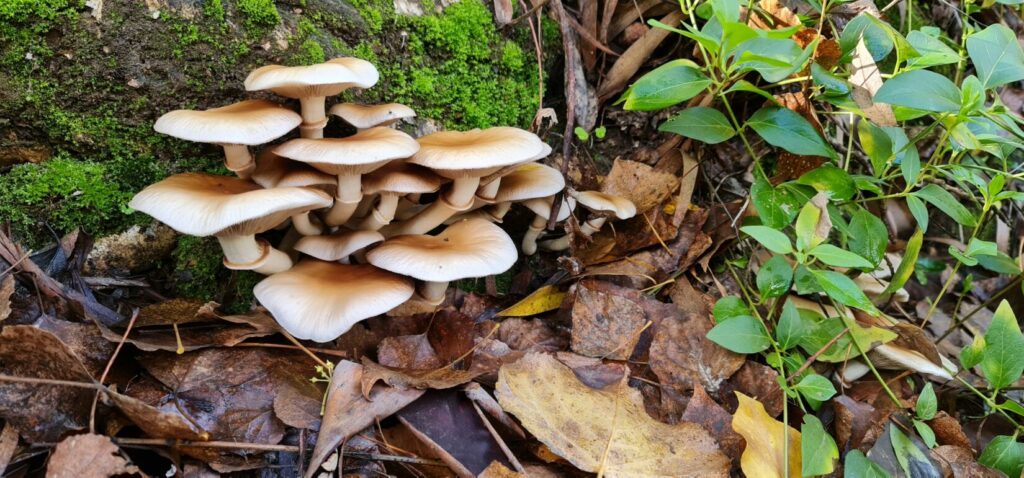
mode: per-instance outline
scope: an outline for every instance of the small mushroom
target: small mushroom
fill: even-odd
[[[224,148],[226,167],[244,179],[248,179],[256,165],[248,147],[270,142],[286,134],[300,124],[302,120],[298,114],[273,102],[261,100],[247,100],[227,106],[200,111],[192,110],[176,110],[165,114],[158,119],[154,125],[154,131],[188,141],[216,144]]]
[[[327,225],[338,226],[348,221],[363,198],[361,180],[362,175],[378,169],[392,160],[412,156],[419,148],[419,143],[403,132],[383,127],[375,127],[344,138],[312,139],[301,138],[292,140],[280,145],[274,150],[276,154],[309,164],[318,170],[337,176],[338,184],[335,203],[325,218]]]
[[[436,236],[420,235],[408,235],[391,238],[367,253],[367,260],[374,266],[423,281],[419,288],[419,295],[425,301],[434,305],[442,303],[449,282],[454,280],[498,274],[509,269],[517,259],[516,247],[509,236],[499,227],[485,220],[470,219],[451,225]]]
[[[413,118],[417,115],[414,110],[408,106],[396,103],[392,103],[377,105],[363,105],[352,103],[342,103],[334,105],[328,113],[339,117],[358,129],[362,130],[377,126],[389,126],[403,119]]]
[[[225,254],[224,265],[230,269],[255,271],[264,274],[272,274],[289,269],[293,264],[288,255],[272,247],[265,241],[256,239],[255,234],[269,230],[295,214],[329,206],[331,202],[329,194],[311,188],[287,187],[264,189],[255,183],[231,177],[196,173],[186,173],[169,177],[144,189],[131,200],[129,206],[150,215],[181,233],[201,237],[216,236]]]
[[[379,198],[376,208],[371,211],[357,228],[376,231],[391,222],[394,218],[400,197],[407,194],[419,194],[435,192],[441,187],[441,178],[426,168],[403,162],[393,162],[363,177],[363,195],[377,194]]]
[[[349,256],[362,250],[371,245],[384,241],[384,237],[378,231],[364,230],[357,230],[329,235],[307,236],[299,239],[295,246],[295,250],[324,261],[337,261],[341,263],[349,263]]]
[[[610,216],[620,220],[629,219],[636,214],[635,205],[629,200],[623,197],[594,191],[586,191],[578,192],[570,191],[570,195],[575,198],[578,204],[591,211],[591,217],[580,226],[580,233],[587,238],[599,231]],[[554,251],[559,251],[567,249],[569,245],[569,235],[549,241],[541,242],[541,247]]]
[[[524,254],[528,256],[536,253],[537,245],[536,241],[545,228],[549,220],[554,201],[554,197],[546,197],[527,200],[521,203],[535,213],[535,217],[524,234],[521,246]],[[575,207],[576,203],[572,197],[566,196],[563,200],[561,207],[559,209],[556,221],[564,221]]]
[[[550,148],[534,134],[517,128],[505,127],[495,127],[483,130],[477,129],[463,132],[453,131],[442,131],[419,138],[420,150],[407,161],[430,168],[439,175],[453,180],[451,187],[434,202],[411,219],[383,228],[383,232],[387,237],[408,234],[423,234],[433,229],[455,214],[469,210],[473,205],[474,196],[480,183],[480,178],[508,166],[534,160],[537,156]]]
[[[265,188],[284,187],[314,187],[334,196],[337,186],[337,178],[333,176],[315,169],[304,163],[293,161],[275,154],[272,150],[266,150],[260,154],[251,179]],[[322,226],[311,219],[312,210],[297,214],[291,218],[293,226],[300,235],[307,236],[322,234]]]
[[[294,66],[268,65],[252,71],[245,80],[244,85],[247,91],[270,90],[281,96],[300,100],[302,122],[300,130],[302,138],[322,138],[327,119],[325,112],[325,97],[333,96],[353,87],[367,88],[376,84],[379,78],[379,73],[374,65],[362,59],[345,57],[330,60],[324,63],[306,66]]]
[[[297,338],[321,342],[331,341],[348,331],[355,323],[384,313],[408,300],[415,290],[411,279],[368,265],[349,265],[308,259],[300,262],[289,270],[266,278],[257,284],[253,291],[256,298],[272,315],[283,328]]]

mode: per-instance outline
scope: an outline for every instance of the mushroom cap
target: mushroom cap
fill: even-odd
[[[205,110],[175,110],[161,116],[154,124],[154,130],[163,134],[194,142],[222,144],[256,145],[270,142],[284,135],[299,125],[303,121],[299,114],[276,103],[264,100],[246,100],[231,105]]]
[[[256,162],[256,167],[250,179],[265,188],[284,187],[316,187],[332,194],[337,185],[337,177],[320,171],[304,163],[290,160],[276,154],[271,150],[265,150],[259,156]]]
[[[269,230],[293,215],[306,211],[330,206],[334,200],[328,194],[314,189],[295,187],[264,189],[255,183],[232,177],[198,173],[185,173],[169,177],[146,188],[137,194],[128,205],[132,208],[146,213],[181,233],[196,236],[216,236],[249,235]]]
[[[379,78],[379,73],[372,63],[357,58],[344,57],[333,59],[323,63],[306,66],[296,66],[268,65],[252,71],[243,83],[247,91],[270,90],[279,95],[290,98],[317,97],[334,96],[352,87],[369,88],[376,84]]]
[[[267,277],[255,286],[253,292],[258,301],[267,308],[280,325],[296,338],[324,342],[331,341],[349,330],[355,323],[384,313],[408,300],[412,296],[414,289],[412,280],[368,265],[350,265],[306,259],[288,270]]]
[[[553,197],[540,198],[530,199],[522,202],[522,204],[536,214],[546,218],[550,218],[551,211],[553,204]],[[575,208],[576,202],[571,196],[565,196],[562,205],[559,209],[557,221],[565,220]]]
[[[612,215],[621,220],[633,217],[636,213],[636,207],[631,201],[623,197],[604,193],[596,191],[584,191],[573,194],[579,204],[596,213],[603,213]]]
[[[376,127],[361,131],[352,136],[341,138],[328,138],[318,139],[296,138],[278,146],[273,150],[278,155],[309,164],[319,170],[331,174],[365,174],[382,166],[391,160],[408,157],[416,153],[419,148],[417,141],[401,131],[384,127]]]
[[[560,171],[554,168],[538,163],[531,162],[521,165],[511,173],[501,178],[501,184],[494,198],[495,202],[510,202],[551,196],[562,190],[565,186],[565,181]]]
[[[377,231],[363,230],[357,230],[329,235],[309,236],[304,236],[296,242],[294,249],[315,258],[327,261],[338,261],[370,245],[384,241],[384,236]]]
[[[335,105],[329,110],[330,114],[337,116],[359,129],[364,129],[381,125],[387,125],[402,119],[416,117],[415,111],[408,106],[396,103],[392,103],[376,105],[363,105],[352,103],[341,103]]]
[[[419,138],[420,150],[410,158],[409,162],[431,168],[444,177],[475,176],[484,176],[498,170],[502,167],[534,160],[545,151],[551,151],[549,147],[534,134],[521,129],[510,127],[494,127],[486,129],[475,129],[468,131],[441,131]]]
[[[425,281],[440,282],[498,274],[509,269],[517,260],[517,249],[509,236],[499,227],[483,219],[467,219],[450,226],[436,236],[420,235],[408,235],[391,238],[367,253],[368,262],[383,269]]]
[[[402,194],[429,193],[437,191],[443,182],[441,178],[428,169],[402,161],[394,161],[368,174],[362,178],[362,188],[364,195],[386,192]]]

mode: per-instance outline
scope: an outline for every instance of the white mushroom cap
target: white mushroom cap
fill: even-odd
[[[267,308],[281,326],[296,338],[324,342],[333,340],[349,330],[355,323],[384,313],[408,300],[414,292],[412,280],[368,265],[350,265],[314,260],[305,260],[288,270],[268,277],[257,284],[253,291],[258,301]]]
[[[352,103],[342,103],[334,105],[328,113],[339,117],[355,127],[361,129],[392,124],[402,119],[412,118],[417,115],[413,109],[405,105],[394,103],[375,105],[363,105]]]
[[[341,138],[310,139],[304,138],[293,139],[276,147],[274,151],[278,155],[309,164],[321,171],[331,174],[364,174],[379,168],[391,160],[408,157],[418,152],[419,144],[415,139],[400,131],[384,127],[377,127],[361,131],[352,136]]]
[[[420,150],[409,161],[432,169],[442,176],[453,178],[464,176],[484,176],[507,166],[530,161],[550,148],[534,134],[517,128],[507,127],[495,127],[486,129],[475,129],[463,132],[457,131],[441,131],[419,138]]]
[[[367,260],[375,266],[424,281],[443,282],[474,277],[480,277],[502,273],[512,267],[517,258],[516,246],[501,228],[485,220],[479,219],[468,219],[452,225],[436,236],[418,235],[408,235],[391,238],[367,253]]]
[[[233,177],[196,173],[186,173],[169,177],[146,188],[135,196],[129,204],[132,208],[146,213],[181,233],[196,236],[210,236],[251,235],[271,229],[293,215],[310,210],[328,207],[333,203],[330,195],[314,189],[295,187],[264,189],[254,183]]]
[[[636,214],[636,209],[634,204],[629,200],[623,197],[594,191],[583,191],[574,193],[575,198],[579,204],[596,213],[602,213],[612,215],[618,219],[628,219],[632,217]]]
[[[554,197],[548,197],[546,198],[537,198],[524,201],[521,204],[526,207],[539,216],[546,218],[550,218]],[[565,196],[558,213],[557,221],[562,221],[566,219],[576,207],[576,201],[571,197]]]
[[[329,192],[337,187],[337,177],[320,171],[304,163],[290,160],[276,154],[271,150],[266,150],[261,153],[256,163],[256,167],[250,179],[265,188],[284,187],[295,187],[314,186]]]
[[[327,261],[336,261],[346,258],[352,254],[369,246],[385,240],[384,236],[377,231],[363,230],[352,231],[329,235],[307,236],[302,237],[294,246],[295,250],[316,258]]]
[[[404,194],[430,193],[438,190],[442,183],[442,179],[430,170],[426,168],[401,161],[394,161],[368,174],[362,178],[362,188],[364,195],[374,194],[385,192]]]
[[[291,98],[318,97],[333,96],[353,87],[368,88],[376,84],[379,78],[379,73],[372,63],[356,58],[335,58],[324,63],[306,66],[292,66],[270,65],[259,68],[250,73],[244,83],[246,91],[270,90],[279,95]]]
[[[202,111],[192,110],[175,110],[161,116],[154,125],[154,130],[163,134],[194,142],[222,144],[256,145],[270,142],[288,133],[302,122],[301,115],[274,102],[262,100],[247,100],[234,104]]]
[[[565,187],[565,181],[560,171],[545,165],[531,162],[521,165],[513,172],[503,177],[498,191],[493,199],[497,202],[512,202],[555,195]]]

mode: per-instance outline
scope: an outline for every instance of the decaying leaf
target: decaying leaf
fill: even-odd
[[[137,399],[109,390],[106,395],[118,409],[150,437],[202,441],[209,439],[209,434],[199,428],[176,411],[161,411]]]
[[[5,276],[0,281],[0,321],[4,320],[11,314],[11,303],[10,299],[14,292],[15,281],[14,280],[14,276],[9,274]]]
[[[183,351],[192,351],[207,347],[222,346],[232,346],[250,338],[267,336],[278,332],[279,328],[273,318],[264,311],[260,310],[248,314],[223,316],[217,315],[214,311],[216,303],[203,303],[178,299],[147,307],[141,311],[139,317],[144,319],[145,327],[140,327],[127,337],[128,342],[145,351],[178,351],[180,346]],[[115,343],[120,342],[124,334],[123,331],[111,329],[97,322],[103,336],[108,340]]]
[[[515,304],[508,308],[497,313],[496,317],[523,317],[535,315],[558,309],[566,296],[565,292],[560,291],[556,285],[547,285],[536,290]]]
[[[735,464],[739,464],[739,459],[745,446],[744,438],[732,429],[732,416],[709,396],[698,383],[694,388],[693,394],[682,417],[683,421],[698,423],[714,437],[726,456],[731,458]]]
[[[508,468],[508,467],[497,461],[493,461],[483,472],[478,475],[478,478],[525,478],[526,475],[516,472]]]
[[[441,367],[443,364],[425,334],[417,334],[384,338],[380,343],[377,354],[380,364],[388,367],[406,369],[428,369]]]
[[[389,385],[401,389],[445,389],[468,383],[483,372],[478,370],[458,370],[448,366],[440,368],[425,370],[403,370],[386,367],[364,357],[362,361],[364,369],[361,374],[361,387],[365,397],[368,398],[373,386],[379,381],[383,381]]]
[[[589,279],[580,282],[572,288],[572,339],[571,348],[575,352],[585,356],[624,360],[630,357],[647,323],[647,319],[643,309],[637,302],[641,295],[639,291],[620,287],[610,283]]]
[[[601,186],[601,192],[621,196],[630,200],[636,207],[637,214],[642,214],[660,206],[679,189],[679,179],[673,174],[656,169],[640,162],[620,159],[616,159],[613,163],[612,167]]]
[[[4,473],[16,451],[19,440],[18,431],[10,423],[6,423],[0,431],[0,476],[4,476]]]
[[[712,437],[699,425],[691,423],[669,425],[655,421],[645,411],[638,391],[629,387],[625,381],[602,390],[589,388],[577,379],[570,369],[549,355],[530,353],[517,362],[502,367],[496,389],[499,404],[522,421],[524,427],[557,454],[587,473],[601,472],[608,477],[661,475],[670,469],[675,476],[728,476],[729,461],[719,450]]]
[[[84,434],[69,437],[58,444],[50,457],[46,473],[46,478],[105,478],[118,475],[139,473],[139,468],[129,464],[127,460],[119,454],[119,449],[108,437],[94,434]]]
[[[603,101],[623,89],[660,44],[667,38],[670,32],[659,28],[654,28],[648,30],[642,38],[631,45],[618,59],[609,71],[598,88],[597,95]],[[662,23],[674,26],[682,19],[682,11],[676,10],[660,19]]]
[[[883,83],[880,71],[862,38],[858,43],[851,59],[851,70],[849,81],[852,86],[852,97],[867,117],[878,126],[896,126],[896,121],[895,115],[890,105],[883,103],[875,103],[873,97],[881,87]]]
[[[732,421],[733,429],[746,440],[746,446],[741,457],[741,469],[746,476],[768,478],[789,476],[794,477],[801,476],[801,439],[799,431],[774,419],[765,412],[765,408],[760,402],[741,393],[736,393],[739,405]]]

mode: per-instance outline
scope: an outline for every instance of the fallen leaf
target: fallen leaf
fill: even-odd
[[[732,458],[734,465],[738,465],[740,456],[745,447],[745,440],[732,427],[732,416],[709,396],[698,383],[694,388],[693,394],[681,418],[684,421],[699,424],[713,436],[725,455]]]
[[[213,312],[209,304],[200,304],[195,301],[174,300],[157,306],[148,312],[146,322],[150,326],[134,329],[126,341],[145,351],[179,351],[179,340],[181,349],[187,352],[209,347],[223,346],[230,347],[250,338],[269,336],[278,332],[279,328],[273,318],[264,311],[260,310],[244,315],[219,316]],[[123,331],[114,330],[96,322],[103,337],[112,342],[119,343],[124,335]],[[177,333],[172,325],[177,323]]]
[[[768,478],[789,476],[794,477],[801,476],[801,444],[799,431],[774,419],[765,411],[765,407],[760,402],[741,393],[736,393],[739,404],[732,421],[732,428],[746,440],[746,446],[740,459],[742,472],[747,476]]]
[[[556,285],[547,285],[536,290],[515,304],[497,313],[496,317],[523,317],[535,315],[558,309],[562,303],[566,293],[559,290]]]
[[[69,437],[58,444],[54,449],[50,457],[46,472],[46,478],[105,478],[125,474],[135,474],[140,472],[139,468],[129,464],[127,460],[119,454],[119,449],[108,437],[94,434],[84,434]]]
[[[479,474],[477,478],[526,478],[526,475],[513,471],[498,461],[493,461],[484,471]]]
[[[466,369],[471,365],[472,357],[471,351],[475,342],[475,323],[473,319],[458,311],[450,308],[446,308],[435,313],[426,334],[430,344],[442,364],[447,365],[452,364]]]
[[[9,423],[5,423],[0,433],[0,476],[4,476],[4,473],[16,451],[19,440],[18,430]]]
[[[605,363],[602,359],[582,356],[569,352],[558,352],[554,355],[561,363],[569,367],[579,381],[591,388],[600,390],[619,383],[627,376],[629,370],[623,363]]]
[[[758,8],[749,16],[748,25],[754,28],[765,30],[771,30],[784,28],[800,24],[799,19],[794,12],[782,4],[780,0],[760,0],[757,5]]]
[[[381,385],[372,387],[366,399],[359,385],[362,381],[363,367],[351,361],[341,361],[335,367],[327,397],[324,417],[305,477],[312,478],[316,473],[320,464],[343,442],[356,433],[375,422],[375,420],[389,416],[421,396],[424,391],[416,390],[402,390]]]
[[[149,436],[153,438],[161,438],[204,441],[209,439],[209,434],[192,423],[175,410],[167,412],[159,410],[138,399],[118,393],[109,389],[106,395],[115,406],[138,427]]]
[[[495,24],[500,27],[506,25],[512,21],[513,17],[513,7],[512,0],[494,0]]]
[[[894,478],[921,477],[940,477],[940,465],[928,456],[928,448],[915,436],[908,436],[901,431],[901,427],[895,426],[892,419],[886,422],[885,430],[879,437],[867,454],[870,459],[890,474]],[[898,418],[893,414],[894,419]]]
[[[96,325],[89,323],[79,323],[56,319],[43,313],[33,325],[38,328],[53,334],[72,351],[85,367],[92,377],[99,377],[105,368],[116,345],[102,337],[101,333]]]
[[[11,313],[11,296],[13,295],[15,286],[14,276],[10,274],[4,277],[0,282],[0,322],[6,319]]]
[[[896,118],[890,105],[883,103],[874,103],[873,97],[881,87],[883,82],[880,72],[870,52],[865,45],[862,38],[858,43],[851,59],[851,70],[849,80],[852,87],[852,96],[854,100],[867,117],[878,126],[896,126]]]
[[[640,295],[639,291],[623,288],[610,283],[588,279],[573,285],[571,303],[572,333],[571,350],[585,356],[624,360],[630,357],[647,323],[647,319],[643,309],[637,302]]]
[[[939,411],[932,420],[927,421],[929,426],[934,431],[937,443],[941,445],[948,445],[971,449],[971,442],[957,419],[951,416],[944,411]]]
[[[485,390],[478,384],[472,382],[463,387],[463,393],[480,408],[508,430],[512,432],[520,438],[525,438],[526,434],[510,415],[509,415],[501,408],[499,403]]]
[[[870,445],[882,430],[884,420],[878,420],[878,414],[873,406],[856,400],[846,395],[838,395],[832,401],[835,414],[835,435],[838,447],[842,449],[861,449],[862,444]],[[867,450],[870,446],[865,446],[862,451]]]
[[[770,416],[775,417],[780,415],[785,405],[785,398],[782,390],[778,383],[778,373],[772,368],[753,361],[746,361],[722,388],[722,392],[736,391],[751,397],[761,402]],[[731,394],[724,397],[731,398]]]
[[[931,450],[931,454],[947,464],[950,468],[952,475],[957,478],[998,478],[1006,476],[1000,472],[979,464],[974,457],[974,453],[970,448],[966,448],[950,445],[942,445]]]
[[[629,387],[625,380],[601,391],[590,388],[577,380],[570,369],[549,355],[530,353],[517,362],[501,367],[496,392],[500,405],[522,421],[523,426],[553,451],[583,471],[594,473],[599,472],[609,477],[662,475],[669,469],[675,476],[728,476],[729,461],[718,449],[712,437],[697,424],[689,423],[669,425],[655,421],[645,412],[640,392]]]
[[[635,205],[637,214],[642,214],[659,207],[679,189],[679,179],[673,174],[658,170],[648,165],[630,160],[616,159],[601,186],[601,192],[627,198]]]
[[[369,399],[369,394],[375,384],[379,381],[383,381],[389,385],[401,389],[445,389],[468,383],[483,372],[476,370],[459,370],[448,367],[426,370],[405,370],[389,368],[374,362],[364,356],[362,360],[363,368],[361,375],[361,387],[365,397]]]
[[[384,338],[380,343],[377,354],[380,364],[391,368],[408,369],[431,369],[438,368],[444,365],[431,345],[429,340],[425,334],[417,334]]]
[[[532,351],[537,352],[563,350],[568,344],[567,338],[540,319],[534,319],[530,320],[514,318],[501,321],[499,328],[495,334],[495,338],[508,345],[511,349],[521,351]]]

